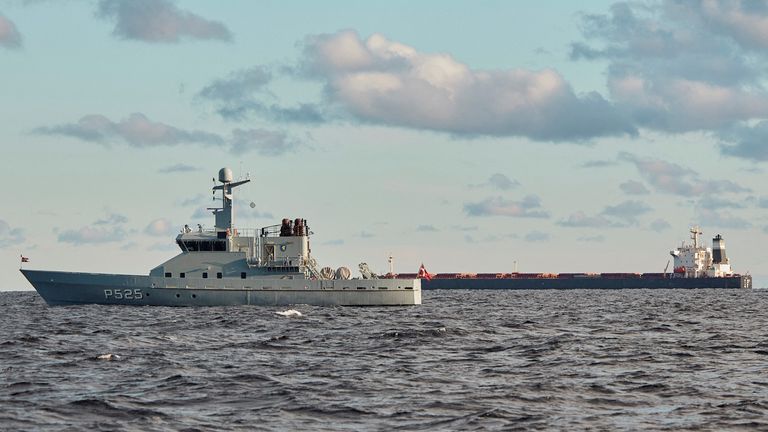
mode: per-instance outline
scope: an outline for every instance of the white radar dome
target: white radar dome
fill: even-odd
[[[219,181],[225,183],[229,183],[233,182],[233,174],[231,169],[226,167],[221,169],[220,169],[218,177],[219,177]]]

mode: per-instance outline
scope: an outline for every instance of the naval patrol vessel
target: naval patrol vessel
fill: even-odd
[[[218,177],[219,183],[213,187],[214,193],[221,190],[222,208],[210,208],[215,217],[215,228],[206,230],[199,226],[196,230],[186,226],[175,240],[182,253],[151,270],[148,275],[124,275],[21,269],[22,273],[49,305],[101,304],[174,306],[271,305],[289,305],[293,304],[359,306],[421,305],[421,282],[418,278],[400,279],[380,279],[371,274],[364,263],[360,265],[362,278],[350,279],[351,271],[343,266],[334,271],[329,267],[319,268],[315,259],[311,257],[308,225],[304,219],[283,219],[282,223],[257,230],[239,229],[234,225],[233,190],[251,180],[234,181],[230,168],[221,168]]]

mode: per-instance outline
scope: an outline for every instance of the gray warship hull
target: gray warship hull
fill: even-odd
[[[245,280],[200,280],[132,275],[104,274],[34,270],[21,269],[22,273],[45,301],[52,306],[87,304],[150,306],[227,306],[240,305],[283,306],[299,304],[307,304],[323,306],[396,306],[421,304],[421,288],[419,280],[392,279],[351,279],[347,280],[277,279],[262,278]]]

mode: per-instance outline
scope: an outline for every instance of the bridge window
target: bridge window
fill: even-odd
[[[217,277],[218,279],[222,279],[223,275],[221,272],[217,272]]]
[[[241,275],[241,279],[246,279],[247,274],[245,273],[247,272],[241,272],[240,277]]]
[[[206,279],[208,278],[208,274],[207,272],[203,272],[202,274],[202,278]]]
[[[226,240],[177,240],[177,245],[185,252],[217,251],[227,251]]]
[[[185,273],[183,272],[182,271],[179,275],[180,278],[185,278]]]
[[[168,278],[172,277],[172,274],[170,272],[166,272],[165,275],[166,278]]]

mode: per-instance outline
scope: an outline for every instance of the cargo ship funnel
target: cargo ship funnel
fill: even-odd
[[[725,243],[720,233],[713,238],[713,245],[712,249],[713,257],[713,264],[728,264],[728,259],[726,256]]]

